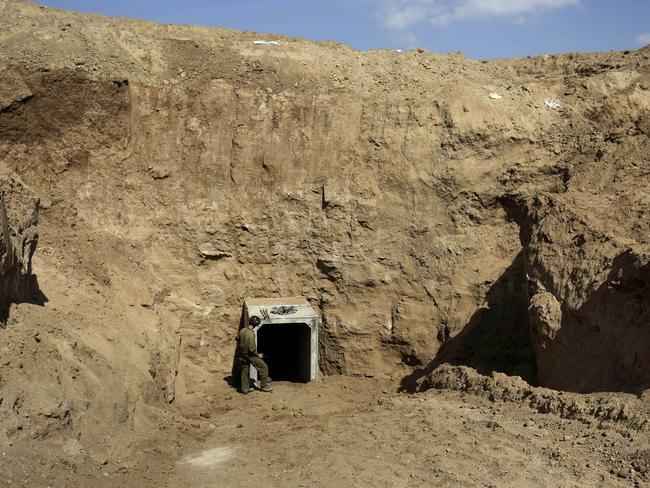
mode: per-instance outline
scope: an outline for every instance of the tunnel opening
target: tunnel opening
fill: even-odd
[[[275,380],[295,382],[309,382],[311,377],[311,328],[305,323],[276,323],[264,325],[257,330],[258,351],[264,354],[264,359],[268,366],[270,376]]]
[[[255,329],[257,349],[264,354],[264,360],[269,367],[269,373],[273,379],[296,382],[308,382],[316,379],[318,370],[318,332],[320,320],[316,312],[304,297],[280,297],[276,298],[247,298],[244,303],[240,328],[248,324],[252,318],[257,317]],[[250,368],[251,379],[257,380],[257,370]]]

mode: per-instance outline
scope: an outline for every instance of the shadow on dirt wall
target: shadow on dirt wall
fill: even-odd
[[[650,265],[637,257],[634,252],[627,250],[618,255],[611,263],[611,271],[601,285],[592,292],[588,300],[577,310],[563,310],[562,324],[552,344],[545,349],[543,359],[544,369],[539,371],[540,381],[550,388],[581,393],[604,392],[624,392],[637,394],[650,387],[650,360],[648,354],[650,350]]]
[[[231,373],[223,378],[224,381],[229,384],[232,388],[237,389],[240,387],[240,367],[238,363],[238,341],[235,341],[232,347],[233,352],[232,355],[231,369]],[[238,332],[242,330],[245,326],[244,320],[245,318],[245,308],[242,304],[242,310],[240,316],[238,328]]]
[[[399,391],[416,392],[420,379],[426,376],[443,363],[472,367],[482,374],[489,374],[494,371],[519,376],[531,384],[536,384],[535,358],[530,338],[527,309],[528,305],[523,251],[521,251],[506,270],[490,287],[486,296],[486,305],[476,311],[460,333],[443,344],[435,358],[425,367],[417,369],[402,379]]]
[[[9,318],[10,309],[12,304],[17,304],[26,303],[40,306],[44,306],[49,300],[40,287],[37,276],[32,274],[26,277],[17,290],[14,290],[14,294],[5,293],[5,299],[0,301],[0,328],[4,328]]]

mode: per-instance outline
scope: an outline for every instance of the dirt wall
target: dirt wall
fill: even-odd
[[[620,53],[579,54],[481,62],[456,54],[445,56],[420,50],[359,52],[338,44],[279,38],[280,46],[254,46],[258,34],[89,16],[8,1],[0,2],[0,64],[7,89],[0,93],[0,158],[40,195],[40,243],[33,267],[48,303],[46,308],[18,307],[4,343],[28,344],[35,363],[53,366],[43,381],[68,402],[55,401],[59,418],[88,444],[103,438],[102,452],[112,449],[104,436],[116,423],[134,431],[168,427],[169,409],[201,408],[230,370],[242,301],[245,296],[304,295],[322,315],[320,359],[322,373],[418,380],[443,362],[472,365],[482,372],[502,371],[547,385],[575,389],[627,388],[645,382],[643,359],[631,354],[645,339],[622,338],[632,330],[646,338],[641,321],[620,327],[614,304],[634,303],[645,288],[620,291],[643,280],[647,235],[637,225],[647,217],[647,179],[649,50]],[[582,315],[611,317],[613,333],[582,343],[574,361],[564,352],[592,329],[572,317],[594,298],[612,300],[611,311],[595,305]],[[552,330],[555,324],[540,326],[541,288],[558,302],[549,304],[549,317],[561,316],[562,344],[538,334],[531,343],[527,305],[531,298],[534,331]],[[13,399],[24,397],[23,380],[33,374],[18,367],[21,350],[14,349],[6,385]],[[573,206],[590,215],[586,228],[603,227],[601,234],[585,233],[582,254],[574,251]],[[596,355],[639,375],[631,383],[625,373],[584,374]],[[623,288],[610,293],[612,263],[625,246],[635,249],[623,268]],[[556,201],[565,203],[552,226],[557,245],[543,238],[544,220]],[[620,338],[619,353],[591,347],[600,341]],[[619,251],[598,251],[600,235],[612,236]],[[33,338],[35,324],[47,324],[37,343]],[[553,369],[559,355],[570,373]],[[559,111],[546,105],[548,97],[560,100]],[[583,285],[564,286],[574,279],[578,269]],[[633,310],[646,314],[643,299]]]
[[[3,326],[8,316],[9,308],[12,303],[19,303],[34,300],[39,301],[38,285],[35,277],[32,273],[32,257],[36,249],[38,238],[37,226],[38,214],[38,200],[34,193],[26,186],[16,174],[3,165],[0,170],[0,320]]]
[[[597,391],[642,391],[650,386],[650,368],[645,351],[650,347],[650,331],[647,326],[650,309],[648,298],[648,261],[647,246],[613,237],[608,227],[593,221],[593,215],[578,213],[579,203],[560,198],[546,197],[538,200],[531,205],[532,228],[527,247],[527,267],[530,278],[530,320],[540,382],[552,388],[584,392]],[[645,222],[637,222],[638,226],[646,226]]]

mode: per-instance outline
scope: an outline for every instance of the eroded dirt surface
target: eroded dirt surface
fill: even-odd
[[[553,414],[544,414],[511,402],[502,402],[456,392],[433,390],[413,395],[392,393],[392,385],[379,380],[332,377],[309,384],[276,383],[272,394],[256,392],[243,397],[224,383],[215,390],[211,406],[199,413],[185,432],[174,425],[165,437],[136,442],[121,456],[117,453],[104,464],[84,458],[81,452],[74,461],[67,456],[75,446],[69,445],[67,453],[47,452],[40,457],[34,454],[33,443],[4,446],[0,460],[4,486],[129,487],[243,487],[255,484],[277,487],[378,487],[452,486],[457,487],[625,487],[650,485],[648,449],[650,442],[648,432],[617,426],[561,418]]]

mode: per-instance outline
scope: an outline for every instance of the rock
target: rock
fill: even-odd
[[[228,257],[233,256],[230,252],[222,250],[216,247],[211,243],[204,243],[197,246],[200,255],[204,258],[212,260],[217,260]]]
[[[68,439],[63,446],[63,452],[68,456],[73,459],[77,462],[81,462],[85,457],[85,451],[83,447],[77,439]]]
[[[39,203],[39,208],[46,210],[50,209],[53,205],[53,201],[51,199],[47,198],[41,198],[40,202]]]
[[[541,343],[545,340],[554,340],[561,327],[562,312],[561,314],[560,304],[552,294],[544,291],[536,294],[530,299],[529,312],[529,316],[531,332],[537,336],[537,343]]]
[[[32,92],[19,75],[13,71],[7,69],[0,71],[0,111],[3,111],[13,105],[27,100],[33,96]]]
[[[609,472],[619,478],[623,479],[627,479],[630,478],[631,473],[628,469],[622,468],[614,468]]]
[[[219,228],[219,224],[213,221],[206,221],[204,225],[204,229],[207,234],[212,235],[216,234],[218,232]]]
[[[90,459],[98,466],[104,466],[108,464],[109,460],[109,455],[105,450],[101,449],[91,449],[89,453]]]
[[[154,180],[160,180],[165,179],[169,177],[171,173],[170,169],[166,167],[154,166],[150,166],[148,171],[151,176]]]

